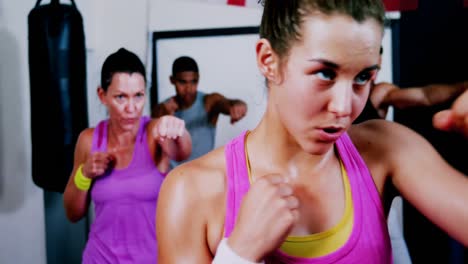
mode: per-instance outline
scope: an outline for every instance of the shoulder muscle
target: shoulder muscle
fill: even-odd
[[[158,200],[157,211],[157,233],[160,256],[159,260],[165,263],[203,263],[211,261],[213,248],[210,241],[213,233],[221,235],[222,231],[224,215],[223,207],[224,197],[224,171],[222,167],[210,165],[218,163],[219,155],[210,154],[201,158],[184,164],[174,169],[167,177],[163,183]],[[213,225],[213,218],[217,221]],[[182,253],[179,248],[184,248]]]

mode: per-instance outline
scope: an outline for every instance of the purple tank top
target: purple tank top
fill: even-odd
[[[336,251],[327,255],[315,258],[302,258],[290,256],[278,250],[266,259],[266,263],[310,264],[339,263],[385,263],[392,263],[391,246],[385,217],[380,197],[367,167],[347,134],[343,134],[336,142],[337,149],[348,175],[351,189],[354,212],[353,228],[350,236],[345,244]],[[228,144],[225,148],[227,175],[227,193],[225,227],[225,237],[229,236],[233,230],[242,199],[250,187],[244,149],[245,132]]]
[[[132,160],[126,169],[114,169],[105,175],[96,179],[93,183],[91,191],[91,197],[95,205],[95,219],[92,224],[87,244],[83,254],[83,263],[87,264],[94,263],[157,263],[157,244],[155,234],[155,225],[156,205],[160,187],[165,176],[157,170],[148,147],[146,128],[150,119],[142,116],[136,139]],[[107,152],[107,134],[108,120],[100,122],[94,131],[91,152]]]

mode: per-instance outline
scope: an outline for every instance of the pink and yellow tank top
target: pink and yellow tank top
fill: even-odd
[[[341,159],[343,180],[345,185],[346,206],[343,218],[335,227],[320,233],[302,237],[288,237],[281,247],[268,257],[266,263],[312,264],[319,263],[392,263],[391,248],[385,216],[379,195],[369,171],[367,167],[347,134],[344,134],[335,144]],[[225,225],[224,233],[227,238],[233,230],[242,199],[250,187],[248,162],[245,149],[245,132],[228,144],[225,149],[227,176],[227,193]]]

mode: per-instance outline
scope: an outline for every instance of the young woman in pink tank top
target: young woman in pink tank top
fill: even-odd
[[[334,263],[391,263],[392,259],[386,223],[386,213],[382,205],[386,183],[393,184],[405,198],[431,220],[464,245],[468,245],[468,229],[460,228],[468,223],[468,178],[448,165],[427,141],[414,132],[400,125],[382,120],[369,121],[355,126],[351,125],[365,105],[371,84],[379,71],[384,19],[384,8],[381,0],[338,0],[334,1],[304,0],[265,0],[259,39],[256,44],[256,62],[261,73],[265,76],[268,92],[268,103],[262,120],[253,130],[234,139],[228,145],[173,170],[162,185],[157,212],[157,232],[160,261],[164,263]]]
[[[64,194],[64,202],[67,216],[73,223],[86,216],[91,199],[95,204],[95,216],[83,256],[82,263],[88,264],[95,263],[157,263],[157,244],[155,234],[155,224],[156,204],[161,184],[167,172],[167,159],[186,159],[191,153],[191,140],[183,121],[171,116],[164,116],[158,119],[151,119],[142,115],[146,97],[145,69],[139,58],[133,53],[122,48],[108,57],[102,67],[101,85],[98,89],[98,96],[108,111],[109,119],[101,121],[95,128],[88,128],[81,133],[76,146],[73,170]]]

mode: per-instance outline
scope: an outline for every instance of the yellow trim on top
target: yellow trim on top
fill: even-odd
[[[336,251],[348,241],[352,231],[354,219],[354,211],[352,199],[352,194],[348,176],[345,168],[340,158],[340,163],[341,173],[343,181],[345,194],[345,210],[342,219],[332,228],[322,232],[305,236],[288,236],[280,248],[285,253],[291,256],[307,258],[321,257],[327,255]],[[248,174],[249,182],[253,182],[251,171],[251,167],[247,147],[247,137],[249,132],[247,132],[245,136],[244,146],[245,152],[245,156]]]
[[[342,218],[339,223],[330,229],[323,232],[318,233],[305,236],[289,236],[281,246],[281,250],[289,255],[299,257],[309,258],[325,256],[336,251],[346,244],[351,234],[354,220],[353,218],[354,214],[351,191],[349,180],[345,169],[340,159],[341,171],[344,185],[345,197],[345,210]]]
[[[246,164],[247,166],[248,176],[250,184],[252,184],[253,180],[251,174],[252,176],[251,170],[251,166],[248,154],[247,143],[247,138],[250,132],[251,131],[247,131],[245,135],[244,142],[244,149]]]

